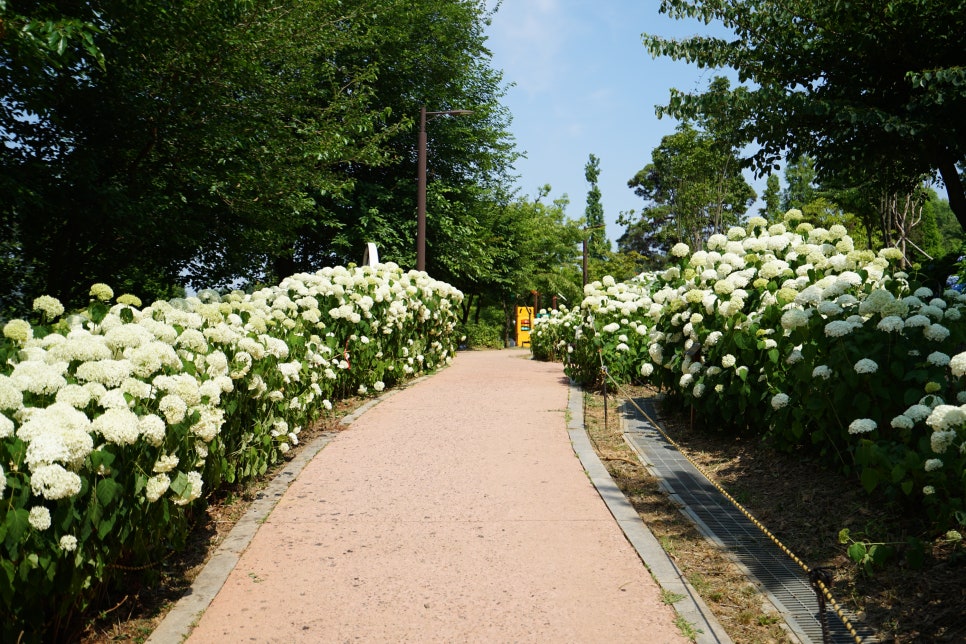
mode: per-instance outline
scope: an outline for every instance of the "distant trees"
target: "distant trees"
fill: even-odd
[[[693,249],[699,249],[710,235],[736,224],[755,200],[755,192],[741,174],[741,165],[734,152],[707,133],[696,129],[688,123],[682,123],[675,133],[664,137],[652,154],[652,160],[627,183],[646,203],[639,216],[622,222],[629,227],[618,243],[621,251],[635,251],[645,256],[664,255],[674,243],[685,242]]]
[[[383,258],[411,265],[415,222],[415,115],[424,103],[430,110],[472,108],[472,116],[433,121],[430,131],[430,272],[441,279],[485,280],[478,239],[495,204],[505,202],[508,167],[515,155],[501,98],[500,74],[489,68],[482,30],[488,15],[472,0],[357,0],[335,3],[318,0],[202,0],[190,3],[104,1],[71,5],[71,15],[52,14],[54,5],[18,3],[19,15],[0,2],[4,33],[0,38],[0,190],[0,313],[21,308],[33,297],[45,292],[71,303],[84,301],[91,282],[103,281],[150,298],[176,293],[180,285],[225,286],[276,280],[292,272],[360,259],[363,241],[377,241]]]
[[[737,70],[742,85],[728,91],[734,129],[741,143],[761,145],[752,158],[759,172],[771,171],[782,158],[812,157],[823,184],[845,176],[851,186],[866,186],[876,194],[908,195],[927,176],[941,175],[949,196],[950,207],[962,225],[966,222],[966,197],[960,175],[966,152],[966,71],[962,61],[966,43],[966,5],[960,0],[869,0],[861,2],[749,0],[662,0],[660,11],[676,18],[694,18],[707,23],[718,21],[735,34],[733,38],[698,36],[677,40],[646,34],[643,41],[651,54],[694,62],[703,67],[729,67]],[[722,94],[714,87],[700,94],[672,90],[670,100],[658,112],[684,119],[699,118],[720,108]]]
[[[610,245],[606,237],[604,210],[601,200],[602,196],[598,182],[600,174],[600,160],[594,154],[590,154],[585,169],[585,178],[589,185],[586,201],[585,214],[585,237],[587,246],[588,256],[598,261],[602,261],[606,259],[610,251]]]

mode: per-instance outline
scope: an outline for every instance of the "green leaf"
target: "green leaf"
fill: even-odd
[[[15,558],[20,541],[29,528],[29,511],[23,508],[16,508],[7,511],[4,523],[6,533],[4,544],[10,554],[11,558]]]
[[[860,478],[863,488],[869,493],[876,489],[880,481],[880,476],[877,470],[870,467],[863,469]]]
[[[98,500],[102,506],[106,507],[112,503],[122,490],[121,486],[113,478],[104,478],[97,483],[96,490],[96,495]]]
[[[93,322],[98,324],[102,322],[109,312],[109,307],[104,303],[98,300],[93,302],[89,305],[88,310],[90,317]]]
[[[847,550],[847,554],[852,561],[856,563],[862,563],[865,559],[868,553],[865,543],[861,542],[854,542]]]

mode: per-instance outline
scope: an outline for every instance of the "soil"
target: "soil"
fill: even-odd
[[[837,604],[875,631],[877,642],[966,642],[966,547],[939,539],[925,542],[925,557],[920,565],[912,566],[906,541],[910,535],[926,541],[928,530],[885,501],[868,496],[857,482],[827,468],[814,459],[798,455],[775,453],[753,436],[735,436],[696,425],[689,415],[661,408],[660,427],[706,472],[808,566],[828,568],[834,577],[831,590]],[[621,401],[609,398],[606,424],[602,395],[585,395],[585,424],[609,471],[654,534],[679,565],[735,642],[781,642],[792,641],[776,614],[769,612],[762,596],[719,549],[703,537],[659,487],[624,441],[615,410]],[[893,558],[867,572],[847,557],[848,544],[839,544],[839,532],[847,527],[853,539],[895,544]],[[621,388],[622,398],[655,397],[655,391],[645,388]]]
[[[924,563],[915,569],[907,564],[900,547],[895,558],[868,574],[849,560],[837,534],[848,527],[853,538],[881,542],[904,542],[907,535],[923,536],[923,528],[903,519],[901,514],[883,502],[865,495],[858,484],[807,458],[773,453],[754,438],[720,433],[694,425],[687,415],[664,410],[658,423],[688,455],[808,565],[831,568],[834,579],[831,591],[837,602],[875,630],[880,642],[966,642],[966,547],[937,541],[928,544]],[[589,393],[585,397],[585,422],[595,448],[622,490],[736,643],[794,642],[758,590],[724,554],[708,541],[665,495],[622,438],[616,412],[620,399],[610,396],[606,423],[602,395]],[[229,490],[208,501],[207,509],[186,550],[149,571],[132,572],[99,613],[91,616],[81,644],[145,641],[201,569],[274,472],[269,472],[262,481]],[[292,457],[317,434],[340,430],[338,420],[365,402],[362,398],[341,402],[328,419],[302,431],[300,444],[286,455]],[[654,396],[655,392],[645,388],[623,388],[622,397]]]

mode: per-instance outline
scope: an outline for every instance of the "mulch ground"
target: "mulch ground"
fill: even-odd
[[[894,558],[867,574],[846,556],[847,545],[839,544],[838,533],[847,527],[854,539],[903,544],[909,536],[926,537],[928,530],[882,499],[868,497],[856,480],[845,477],[806,456],[774,453],[754,437],[728,434],[695,424],[688,414],[663,408],[659,423],[688,455],[810,567],[830,567],[834,578],[832,591],[837,603],[854,613],[885,642],[966,642],[966,549],[939,540],[927,544],[925,560],[914,568],[904,556],[903,545],[897,545]],[[763,598],[723,554],[718,552],[673,505],[625,444],[614,412],[619,400],[609,399],[609,419],[605,428],[602,396],[589,393],[585,398],[585,422],[612,475],[631,500],[647,524],[678,563],[736,642],[789,642],[779,619],[763,607]],[[647,388],[626,388],[624,394],[634,397],[656,395]]]

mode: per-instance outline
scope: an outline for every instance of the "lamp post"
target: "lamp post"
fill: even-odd
[[[423,105],[420,110],[420,126],[418,142],[417,212],[417,235],[416,239],[417,251],[417,271],[425,271],[426,253],[426,185],[427,163],[427,138],[426,125],[428,116],[451,115],[467,115],[473,112],[469,110],[428,111]]]

